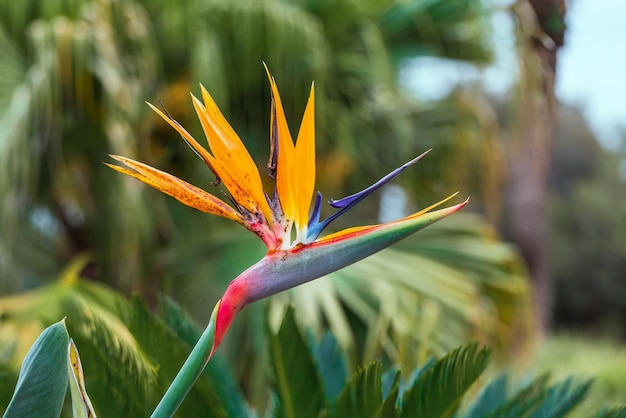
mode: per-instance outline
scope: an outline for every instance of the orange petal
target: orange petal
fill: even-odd
[[[111,155],[112,158],[123,163],[133,170],[122,167],[106,163],[110,168],[138,179],[152,187],[175,198],[186,205],[201,211],[230,219],[243,225],[244,222],[240,214],[234,209],[221,200],[203,190],[184,181],[172,175],[131,159],[115,155]]]
[[[146,102],[150,107],[179,133],[183,138],[205,162],[214,174],[219,178],[218,171],[218,167],[216,167],[216,162],[213,156],[204,148],[178,123],[151,104]]]
[[[312,197],[314,192],[316,171],[315,160],[315,151],[314,96],[314,86],[312,86],[308,102],[304,114],[298,135],[295,147],[295,170],[295,199],[297,211],[295,222],[298,229],[307,225],[309,220],[309,211]]]
[[[225,118],[206,89],[201,86],[204,105],[192,95],[193,104],[208,140],[210,148],[215,158],[220,163],[216,167],[221,178],[226,169],[233,182],[226,182],[226,178],[223,178],[225,185],[235,200],[240,204],[255,213],[260,210],[269,221],[273,216],[265,195],[259,173],[255,163],[242,142]]]
[[[296,209],[297,205],[295,193],[296,175],[294,168],[296,167],[295,154],[295,148],[293,142],[286,120],[283,107],[275,81],[266,66],[266,70],[271,86],[272,101],[271,128],[271,139],[273,146],[277,150],[276,167],[276,186],[283,213],[286,219],[291,220],[296,219]]]

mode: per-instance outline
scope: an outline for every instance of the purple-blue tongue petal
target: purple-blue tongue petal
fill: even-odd
[[[331,206],[340,210],[320,222],[319,217],[321,202],[321,196],[318,192],[313,214],[310,219],[307,234],[307,242],[313,242],[319,235],[330,223],[361,201],[384,185],[395,178],[407,168],[414,164],[431,151],[430,149],[391,172],[372,185],[357,193],[338,200],[331,199],[329,203]]]
[[[328,203],[335,208],[348,208],[353,206],[378,189],[402,173],[405,169],[414,164],[431,151],[431,148],[417,157],[391,172],[372,185],[359,192],[341,199],[336,200],[332,199]]]

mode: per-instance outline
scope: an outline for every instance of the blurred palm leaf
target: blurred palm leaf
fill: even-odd
[[[0,3],[1,14],[12,20],[3,27],[0,39],[6,46],[1,66],[20,76],[11,78],[0,90],[0,104],[8,108],[0,120],[3,149],[0,154],[3,159],[0,192],[5,202],[0,218],[4,233],[0,245],[0,256],[4,262],[0,267],[15,277],[30,274],[39,279],[59,270],[76,252],[95,247],[103,273],[119,279],[118,284],[136,285],[139,263],[135,249],[148,246],[146,225],[138,215],[145,206],[137,190],[104,175],[99,163],[107,151],[135,154],[139,116],[144,112],[137,97],[146,96],[154,83],[154,74],[146,70],[155,67],[150,32],[140,32],[124,39],[124,47],[133,49],[133,54],[126,56],[117,44],[120,34],[128,34],[130,26],[147,25],[146,18],[135,5],[104,2],[48,2],[42,10],[8,2]],[[51,244],[48,258],[55,268],[30,263],[30,271],[20,271],[23,265],[10,261],[22,259],[21,248],[27,249],[33,245],[19,230],[34,230],[55,236],[54,243],[61,244],[60,249]],[[16,21],[25,23],[21,32],[11,27]],[[113,259],[124,264],[125,269],[119,269],[112,263]],[[19,281],[1,283],[5,287],[15,286]],[[99,221],[103,215],[108,221],[106,227]],[[118,210],[120,200],[124,202],[124,210]],[[12,28],[12,37],[6,33]]]
[[[242,231],[192,211],[111,172],[100,164],[107,152],[134,157],[204,186],[213,180],[175,134],[150,114],[142,101],[161,98],[173,116],[195,133],[188,92],[199,81],[207,86],[259,162],[266,159],[269,92],[261,64],[265,59],[278,80],[289,120],[299,120],[312,79],[317,83],[320,187],[328,197],[344,195],[433,145],[439,155],[419,173],[424,202],[467,174],[460,162],[474,155],[489,155],[493,140],[483,141],[481,134],[491,121],[473,112],[474,105],[460,99],[424,106],[403,92],[396,75],[403,59],[418,55],[433,55],[482,63],[489,57],[485,21],[488,11],[479,0],[431,1],[273,0],[151,1],[73,0],[36,3],[0,0],[0,70],[7,76],[0,80],[0,194],[3,200],[0,215],[0,289],[13,292],[46,283],[82,250],[94,250],[96,265],[88,274],[127,292],[138,290],[153,302],[161,291],[183,302],[197,318],[208,317],[210,307],[230,280],[262,255],[263,247]],[[410,368],[432,353],[442,353],[470,336],[499,344],[510,341],[526,318],[524,273],[515,254],[477,217],[458,217],[398,248],[272,300],[269,308],[275,323],[289,302],[297,306],[296,317],[319,334],[328,324],[350,356],[351,365],[383,355]],[[238,350],[262,352],[266,338],[260,304],[248,309],[230,341]],[[254,376],[257,387],[262,378],[246,360],[236,363],[240,376]],[[147,364],[127,359],[141,377],[153,373]],[[372,219],[378,214],[375,204],[354,216]],[[56,310],[82,311],[86,304],[78,300]],[[37,300],[59,296],[53,284]],[[88,329],[101,325],[106,330],[114,325],[93,322]],[[481,180],[497,177],[498,171],[489,171]],[[91,289],[91,284],[78,283],[81,289]]]
[[[68,331],[81,349],[81,357],[85,372],[85,383],[96,411],[100,417],[147,416],[155,406],[190,351],[190,346],[183,341],[177,331],[158,318],[149,313],[143,303],[136,299],[128,301],[109,289],[95,283],[79,280],[78,275],[86,260],[82,258],[76,260],[58,281],[33,291],[0,299],[0,315],[3,319],[0,328],[1,341],[16,340],[18,349],[14,353],[12,360],[13,367],[19,365],[25,348],[32,344],[33,338],[52,319],[67,314]],[[181,413],[185,416],[206,416],[207,412],[215,416],[246,417],[247,410],[237,391],[231,391],[235,387],[229,373],[217,359],[200,379],[188,396],[188,401],[181,406]],[[2,392],[11,390],[15,382],[2,386]],[[184,320],[184,315],[178,314],[178,323]]]
[[[98,276],[126,291],[136,289],[153,295],[161,266],[144,262],[178,229],[179,218],[166,207],[164,197],[144,198],[136,184],[122,180],[99,165],[107,152],[130,156],[196,177],[198,164],[169,131],[164,131],[156,118],[149,117],[143,101],[162,96],[174,116],[184,123],[192,118],[187,93],[190,80],[203,82],[214,94],[218,102],[259,159],[265,159],[269,95],[260,62],[267,61],[280,83],[288,116],[298,120],[311,80],[318,82],[318,134],[321,160],[320,179],[330,193],[340,195],[348,185],[352,190],[370,176],[378,175],[414,155],[417,127],[412,115],[418,105],[401,91],[390,52],[410,44],[436,55],[481,62],[489,54],[483,37],[485,12],[479,0],[444,2],[340,1],[194,1],[183,4],[174,0],[117,2],[109,0],[48,1],[34,5],[0,0],[0,68],[5,76],[0,83],[0,194],[3,198],[3,210],[0,214],[0,269],[6,273],[1,276],[21,278],[0,283],[4,289],[14,291],[40,283],[63,267],[77,252],[94,248],[99,265]],[[52,235],[34,263],[22,262],[38,240],[28,240],[19,230]]]

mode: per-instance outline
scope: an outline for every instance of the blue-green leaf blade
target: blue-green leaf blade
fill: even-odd
[[[63,320],[48,327],[42,332],[28,352],[23,362],[13,396],[4,414],[4,418],[33,417],[59,417],[67,389],[68,377],[67,364],[66,360],[69,340],[68,334]]]
[[[471,405],[463,418],[483,418],[503,405],[507,402],[507,387],[508,379],[506,375],[503,375],[491,381],[479,394],[476,400]]]
[[[530,418],[560,418],[564,417],[576,406],[583,401],[588,392],[591,385],[591,380],[575,385],[572,378],[569,378],[564,381],[551,387],[547,391],[547,395],[530,416]]]
[[[322,338],[319,342],[312,341],[314,358],[322,380],[325,391],[326,399],[333,400],[337,398],[345,386],[347,375],[347,363],[345,355],[334,336],[328,332]]]

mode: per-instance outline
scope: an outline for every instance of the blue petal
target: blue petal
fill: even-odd
[[[414,164],[431,151],[431,148],[417,157],[391,172],[374,184],[365,189],[360,192],[354,194],[338,200],[330,199],[329,204],[333,207],[338,208],[351,207],[396,177],[407,168],[411,165]]]
[[[377,182],[362,191],[338,200],[331,199],[329,203],[331,206],[340,210],[322,221],[319,221],[321,202],[321,194],[318,193],[313,213],[309,221],[307,237],[307,242],[313,242],[326,227],[334,220],[368,196],[403,172],[405,169],[414,164],[431,151],[430,149],[391,172]]]
[[[315,225],[319,223],[321,211],[322,198],[322,194],[318,191],[316,195],[316,198],[313,211],[310,217],[308,227],[310,228]]]

